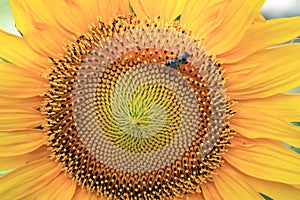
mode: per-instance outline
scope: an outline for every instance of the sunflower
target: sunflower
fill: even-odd
[[[186,199],[262,199],[261,193],[276,199],[297,199],[300,195],[300,155],[283,145],[282,141],[296,147],[300,147],[300,128],[290,123],[300,121],[300,95],[283,93],[300,85],[300,44],[285,43],[300,35],[300,17],[265,20],[259,12],[263,2],[259,0],[217,0],[143,1],[139,0],[97,1],[62,0],[44,1],[10,1],[20,37],[1,31],[0,36],[1,77],[0,170],[14,170],[0,178],[0,199]]]

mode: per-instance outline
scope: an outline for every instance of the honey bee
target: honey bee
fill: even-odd
[[[190,56],[191,55],[187,52],[183,52],[185,53],[181,55],[178,59],[174,59],[166,61],[166,66],[173,68],[178,69],[181,64],[187,64],[188,62],[187,60]]]

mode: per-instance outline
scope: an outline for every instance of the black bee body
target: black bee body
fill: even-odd
[[[189,56],[190,58],[190,54],[187,52],[185,52],[185,53],[181,55],[178,59],[170,60],[166,61],[166,66],[173,68],[177,68],[175,69],[180,68],[178,67],[182,64],[186,64],[188,63],[187,60]]]
[[[179,66],[180,65],[178,61],[179,60],[170,60],[166,61],[166,66],[173,67]]]

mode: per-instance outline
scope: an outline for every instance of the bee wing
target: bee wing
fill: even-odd
[[[187,58],[191,56],[188,52],[184,52],[184,54]]]

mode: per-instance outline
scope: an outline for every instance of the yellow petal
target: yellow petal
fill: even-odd
[[[140,17],[146,17],[144,16],[153,17],[160,16],[163,20],[168,21],[172,21],[176,19],[181,13],[187,0],[168,0],[162,1],[156,0],[152,1],[142,0],[131,0],[130,3],[133,8],[134,12]]]
[[[35,28],[35,24],[44,23],[51,25],[51,29],[54,30],[58,30],[63,29],[55,19],[53,13],[48,9],[46,1],[40,1],[30,0],[26,1],[10,0],[10,6],[11,6],[16,24],[17,29],[26,37],[28,33],[32,32]]]
[[[34,200],[32,199],[37,199],[38,191],[34,192],[33,192],[29,194],[22,197],[22,198],[26,200],[29,199],[27,200],[31,199]]]
[[[268,196],[273,199],[298,199],[300,195],[300,188],[296,188],[291,185],[275,182],[258,179],[253,177],[248,176],[247,175],[246,180],[256,191],[264,194]]]
[[[0,39],[1,43],[0,48],[0,52],[1,58],[2,58],[10,62],[22,67],[36,71],[37,73],[41,73],[47,66],[50,66],[50,62],[49,64],[48,59],[40,55],[31,49],[28,45],[25,40],[19,37],[5,32],[1,30],[0,31]],[[1,63],[1,69],[2,67],[3,63],[2,65]]]
[[[46,186],[50,182],[60,173],[60,169],[56,163],[48,159],[42,159],[23,166],[1,177],[0,178],[0,199],[4,200],[17,199],[21,199],[25,196],[29,194]]]
[[[121,6],[120,2],[123,0],[110,1],[112,0],[102,0],[100,1],[96,1],[98,10],[96,10],[96,12],[97,16],[98,18],[99,16],[102,21],[107,22],[112,18],[115,17],[118,12],[119,8],[119,6]],[[94,13],[91,19],[95,18]],[[90,9],[88,5],[85,9]],[[127,8],[129,7],[129,4],[126,4]],[[85,0],[82,0],[82,2],[85,2]],[[129,1],[125,1],[124,3],[128,2]],[[124,14],[126,13],[122,13],[120,14]],[[93,2],[93,1],[94,0],[90,1]]]
[[[134,11],[138,17],[148,17],[146,16],[153,17],[158,16],[158,11],[157,7],[158,3],[158,0],[151,1],[141,0],[130,0],[130,3]]]
[[[253,140],[240,137],[236,136],[232,140],[232,146],[224,156],[225,160],[233,166],[238,169],[242,172],[246,174],[254,177],[271,181],[279,182],[289,184],[299,184],[300,176],[300,154],[297,153],[284,146],[282,143],[275,141],[267,139],[257,139]]]
[[[236,46],[227,52],[217,56],[225,60],[226,63],[231,63],[239,61],[250,55],[267,47],[273,46],[275,45],[282,44],[293,39],[294,39],[300,35],[300,17],[293,17],[289,18],[283,18],[268,20],[265,21],[265,23],[255,23],[248,29],[243,38]]]
[[[295,188],[299,190],[300,190],[300,185],[292,185],[294,189]]]
[[[41,115],[39,111],[32,109],[28,109],[8,108],[1,108],[0,113],[0,130],[14,130],[29,129],[42,125],[44,121],[44,116]]]
[[[37,2],[33,1],[17,1],[13,0],[11,2],[13,11],[16,15],[16,19],[17,25],[22,32],[25,29],[24,37],[28,43],[30,47],[40,54],[47,57],[56,57],[63,52],[63,46],[68,43],[74,40],[73,37],[79,34],[85,33],[89,31],[89,24],[96,24],[99,17],[106,23],[111,18],[116,15],[118,8],[118,1],[102,0],[104,1],[85,1],[81,0],[63,1],[41,1]],[[23,24],[31,24],[32,28],[28,29],[24,28]],[[44,8],[46,9],[39,9]]]
[[[218,191],[214,183],[212,182],[208,182],[206,183],[201,186],[204,198],[204,199],[208,200],[210,199],[217,200],[221,200],[223,199],[221,195],[219,194],[223,192],[222,191]]]
[[[262,112],[262,111],[269,114],[277,117],[283,119],[288,122],[295,122],[300,121],[300,94],[280,94],[272,96],[266,98],[249,100],[241,101],[235,106],[235,109],[240,110],[244,108],[248,110],[251,110],[252,113],[257,111]],[[253,114],[248,114],[251,115]]]
[[[2,96],[13,97],[18,97],[23,98],[36,96],[43,93],[45,90],[46,81],[39,75],[35,73],[20,67],[3,62],[0,61],[0,74],[1,78],[0,83],[0,88],[1,94]]]
[[[254,19],[254,23],[265,23],[266,21],[265,17],[260,13],[257,13],[257,14]]]
[[[0,156],[2,157],[15,156],[25,154],[33,151],[37,149],[46,143],[46,139],[43,137],[44,131],[38,130],[20,130],[18,131],[0,131]]]
[[[214,29],[219,25],[226,6],[227,6],[228,2],[224,1],[216,0],[204,0],[200,2],[199,0],[188,0],[181,15],[180,21],[181,23],[186,25],[187,28],[193,32],[193,34],[197,35],[197,33],[200,38],[205,38],[209,32],[210,32]]]
[[[114,1],[106,0],[97,1],[95,0],[90,1],[80,0],[64,1],[58,0],[53,1],[48,1],[47,6],[51,13],[55,13],[54,17],[59,23],[63,27],[67,30],[74,33],[84,33],[88,31],[90,23],[97,23],[98,18],[107,23],[111,18],[115,16],[119,10],[119,6],[126,4],[126,1],[121,2],[121,0]],[[129,4],[125,5],[129,8]]]
[[[236,0],[229,3],[223,15],[219,25],[206,36],[206,48],[208,52],[214,55],[221,54],[228,51],[236,45],[243,37],[246,31],[252,23],[255,17],[261,8],[264,2],[263,0],[246,0],[248,1],[242,0]]]
[[[14,95],[10,94],[9,97],[3,97],[3,95],[0,95],[0,105],[3,105],[3,107],[7,107],[9,106],[13,107],[26,108],[33,108],[35,109],[40,108],[42,101],[42,97],[40,96],[36,96],[25,98],[15,98],[11,97]]]
[[[62,46],[67,42],[71,41],[72,35],[66,28],[59,23],[65,18],[58,20],[55,19],[53,13],[50,9],[49,3],[46,1],[35,1],[31,0],[27,1],[22,1],[12,0],[10,1],[16,22],[16,26],[22,34],[28,45],[38,53],[46,58],[50,57],[56,57],[58,54],[63,52]],[[52,2],[52,6],[58,3]],[[82,19],[85,15],[81,16]]]
[[[15,0],[9,0],[11,9],[12,9],[14,17],[14,19],[16,27],[18,30],[22,35],[26,35],[26,34],[34,29],[34,25],[31,20],[30,17],[30,12],[27,7],[26,2],[19,1]],[[37,3],[39,3],[38,1]]]
[[[0,171],[5,170],[11,170],[29,163],[40,159],[47,158],[50,154],[51,153],[47,151],[47,147],[44,145],[42,146],[36,150],[35,150],[32,152],[21,155],[15,156],[6,157],[8,156],[2,157],[0,157],[0,163],[1,163],[0,167]]]
[[[214,182],[217,189],[224,200],[240,200],[241,198],[246,199],[256,200],[261,200],[261,196],[254,190],[252,188],[247,182],[243,180],[240,173],[235,169],[228,167],[225,163],[221,168],[216,171],[217,175],[214,178]]]
[[[262,193],[272,198],[273,199],[298,199],[296,198],[300,196],[300,190],[296,188],[291,185],[275,182],[260,179],[244,174],[239,171],[233,166],[227,163],[224,163],[223,166],[225,168],[223,168],[226,173],[229,173],[233,175],[231,176],[238,176],[242,182],[247,182],[248,185],[254,190],[258,193]],[[230,172],[234,171],[234,173]]]
[[[117,14],[127,15],[131,15],[132,14],[130,8],[130,1],[128,0],[117,0],[119,1],[118,6]]]
[[[76,0],[72,1],[48,1],[47,3],[48,9],[49,9],[51,13],[55,13],[55,14],[54,18],[59,22],[62,27],[65,27],[65,29],[73,33],[83,33],[88,31],[89,29],[88,24],[92,22],[96,22],[98,15],[97,10],[98,12],[98,4],[94,1],[81,1]],[[88,9],[85,4],[89,4],[91,3],[94,5],[90,7],[90,12]],[[106,7],[104,4],[102,5]]]
[[[161,16],[162,19],[166,21],[174,21],[182,12],[185,5],[187,1],[188,0],[163,0],[165,1],[160,1],[157,8],[158,9],[158,13],[157,15]]]
[[[228,69],[228,72],[224,75],[228,77],[228,82],[225,84],[228,91],[228,94],[231,98],[239,100],[259,98],[262,98],[285,92],[300,85],[300,59],[299,55],[300,49],[300,44],[291,44],[285,46],[264,50],[256,53],[243,60],[238,63],[230,65],[224,65],[224,67]]]
[[[52,1],[51,4],[47,1],[33,1],[35,0],[24,1],[10,0],[10,2],[16,23],[16,26],[22,34],[28,45],[38,53],[46,58],[50,57],[56,57],[58,54],[63,52],[62,45],[63,47],[64,42],[68,42],[72,40],[72,35],[76,35],[73,33],[71,34],[64,25],[59,23],[67,18],[66,17],[59,20],[55,19],[55,17],[59,11],[59,7],[57,3]],[[52,11],[50,8],[55,5],[58,7],[57,13]],[[80,19],[84,18],[87,15],[82,15]]]
[[[46,186],[40,191],[39,192],[39,196],[38,194],[37,199],[57,200],[59,199],[63,200],[72,199],[73,196],[77,186],[75,182],[65,174],[61,173],[50,183]]]
[[[250,108],[244,107],[242,103],[235,107],[236,114],[230,119],[231,126],[234,130],[238,132],[242,135],[248,138],[268,138],[280,141],[284,141],[293,146],[300,147],[300,127],[292,125],[283,119],[279,118],[275,115],[270,114],[267,110],[265,112],[264,107],[259,108],[262,110],[254,110]]]
[[[44,23],[35,23],[35,28],[33,31],[28,33],[24,39],[25,39],[29,46],[42,56],[46,58],[53,57],[58,57],[59,55],[60,54],[64,52],[63,47],[64,47],[66,43],[70,43],[74,39],[71,37],[76,35],[74,34],[68,34],[62,35],[61,32],[57,31],[51,29],[51,25]]]

